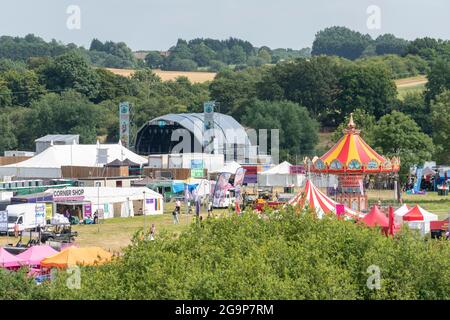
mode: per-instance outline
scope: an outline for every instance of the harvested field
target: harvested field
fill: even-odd
[[[186,77],[193,83],[203,83],[207,81],[212,81],[217,74],[213,72],[196,72],[174,71],[166,71],[155,69],[152,71],[157,75],[164,81],[176,80],[175,79],[181,76]],[[127,69],[105,68],[115,74],[127,77],[129,77],[137,70],[131,69]]]

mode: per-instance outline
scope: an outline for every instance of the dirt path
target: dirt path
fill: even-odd
[[[398,79],[394,81],[398,89],[399,88],[404,88],[413,87],[426,84],[428,81],[426,77],[427,76],[417,76],[415,77],[406,78],[402,79]]]

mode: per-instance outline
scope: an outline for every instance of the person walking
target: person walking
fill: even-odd
[[[172,213],[173,215],[173,222],[174,224],[178,224],[179,223],[178,216],[178,212],[176,208]]]
[[[175,209],[179,215],[181,208],[181,203],[179,199],[176,200]]]
[[[207,213],[208,211],[208,217],[209,219],[212,215],[212,211],[213,209],[212,205],[212,201],[209,201],[208,204]]]

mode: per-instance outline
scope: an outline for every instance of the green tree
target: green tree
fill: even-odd
[[[193,46],[192,50],[194,57],[195,62],[201,67],[204,67],[209,65],[211,60],[215,59],[216,53],[202,42],[200,44]]]
[[[49,134],[80,134],[80,143],[95,143],[97,139],[97,131],[103,125],[102,120],[104,116],[98,107],[92,103],[84,96],[79,93],[72,90],[69,90],[60,94],[52,93],[45,95],[38,100],[32,103],[28,112],[24,115],[23,120],[16,129],[20,148],[27,149],[32,149],[34,140],[42,136]]]
[[[450,62],[446,61],[442,59],[437,59],[432,65],[430,70],[427,76],[428,81],[425,86],[426,86],[426,90],[425,97],[427,103],[429,104],[431,100],[433,100],[436,96],[440,94],[445,90],[450,90]]]
[[[258,52],[258,58],[262,59],[265,63],[271,63],[272,61],[272,56],[269,48],[265,47],[261,48],[260,48]]]
[[[145,57],[145,62],[148,68],[157,69],[162,67],[164,64],[164,58],[159,51],[150,51]]]
[[[406,53],[408,45],[408,41],[400,38],[398,38],[391,34],[384,34],[376,38],[375,43],[376,48],[375,49],[377,55],[391,54],[402,55]]]
[[[54,60],[40,70],[42,76],[47,88],[53,91],[61,91],[69,89],[73,89],[87,96],[88,98],[93,99],[98,95],[99,90],[98,77],[95,71],[90,67],[85,59],[80,55],[73,52],[68,53],[57,57]]]
[[[190,59],[181,59],[175,58],[170,60],[170,62],[166,68],[167,70],[180,71],[195,71],[198,67],[197,63],[194,61]]]
[[[343,68],[337,59],[322,56],[309,59],[299,59],[292,62],[288,62],[280,63],[263,73],[263,77],[261,82],[257,86],[258,97],[263,100],[289,100],[306,107],[313,117],[321,121],[322,124],[329,125],[334,125],[334,118],[327,116],[335,111],[335,104],[339,90],[339,86],[338,77]]]
[[[7,83],[1,76],[0,78],[0,107],[3,107],[10,106],[12,102],[12,95],[11,91],[8,87]]]
[[[346,69],[340,77],[339,82],[340,90],[337,101],[338,106],[340,111],[337,115],[339,123],[343,116],[352,112],[357,108],[363,108],[369,114],[373,114],[377,119],[392,110],[394,102],[397,96],[396,84],[392,81],[392,77],[386,69],[378,66],[371,66],[363,67],[355,66]]]
[[[122,96],[126,96],[136,94],[137,88],[133,81],[128,78],[118,75],[116,75],[110,71],[102,68],[97,68],[99,69],[95,69],[96,77],[98,80],[98,93],[96,97],[92,99],[93,102],[98,103],[105,100],[112,99]]]
[[[17,141],[16,137],[14,133],[14,128],[12,124],[8,115],[3,113],[1,114],[0,115],[0,154],[2,155],[5,150],[9,150],[13,149],[17,147]]]
[[[318,141],[318,125],[316,121],[310,118],[309,114],[306,108],[292,102],[286,101],[263,101],[252,99],[246,103],[246,110],[245,114],[242,118],[242,123],[247,126],[256,129],[279,129],[280,149],[280,153],[291,155],[294,159],[297,154],[297,159],[301,160],[303,156],[309,156],[313,155],[315,145]]]
[[[230,63],[235,64],[243,64],[246,62],[247,58],[246,53],[242,47],[238,45],[234,45],[230,50]]]
[[[446,164],[450,163],[450,91],[445,91],[438,96],[437,96],[435,101],[432,102],[431,107],[431,121],[433,128],[433,141],[437,147],[436,150],[436,161],[442,164]]]
[[[400,111],[409,116],[418,124],[423,132],[431,136],[433,126],[430,119],[430,108],[425,102],[423,93],[417,92],[410,92],[412,93],[407,93],[400,105],[399,111]]]
[[[261,76],[259,71],[253,68],[242,71],[238,71],[224,70],[218,74],[209,87],[211,98],[219,103],[220,112],[222,113],[229,114],[236,118],[238,121],[244,112],[243,105],[247,100],[256,97],[256,90],[257,83]]]
[[[399,156],[401,161],[401,174],[408,174],[409,168],[414,165],[421,164],[425,161],[431,160],[435,149],[432,139],[421,131],[419,127],[412,118],[398,111],[392,111],[392,113],[383,116],[379,120],[373,131],[374,139],[374,146],[384,155],[390,157],[395,156]]]
[[[34,71],[25,70],[21,72],[14,70],[10,70],[2,74],[5,80],[8,88],[11,94],[11,103],[14,105],[25,106],[29,106],[31,102],[37,99],[41,95],[45,92],[45,88],[39,83],[38,77]]]
[[[312,55],[335,55],[353,60],[358,58],[362,55],[364,51],[373,41],[369,35],[364,35],[360,33],[344,27],[330,27],[318,32],[315,37],[312,48]]]

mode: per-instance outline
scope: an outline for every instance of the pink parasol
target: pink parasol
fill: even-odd
[[[15,267],[19,267],[25,263],[25,261],[24,261],[17,256],[15,256],[10,253],[3,248],[0,248],[0,267],[8,268]]]
[[[39,246],[35,246],[31,247],[17,256],[17,258],[19,258],[25,262],[25,264],[32,265],[39,265],[42,260],[59,252],[55,250],[54,249],[47,245],[41,245]]]

